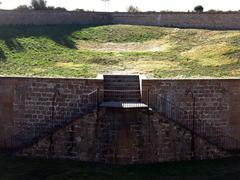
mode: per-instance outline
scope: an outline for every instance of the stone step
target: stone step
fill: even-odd
[[[136,93],[126,94],[121,94],[109,93],[105,93],[104,96],[104,98],[116,98],[114,97],[119,98],[130,98],[128,99],[135,98],[140,98],[141,97],[140,93]]]
[[[139,79],[139,76],[137,75],[104,75],[104,77],[103,75],[104,79],[108,79],[111,78],[115,79],[120,78],[124,78],[128,79],[132,78]]]
[[[112,101],[119,102],[123,101],[128,102],[140,102],[141,99],[139,98],[130,98],[132,99],[126,98],[120,98],[114,97],[116,98],[110,98],[106,97],[105,99],[104,97],[104,102],[108,102]]]
[[[124,82],[120,81],[122,82],[115,82],[117,81],[112,82],[106,81],[105,83],[104,81],[104,86],[139,86],[140,83],[138,81],[136,82],[132,82],[134,81],[130,82],[128,81]]]
[[[134,82],[139,83],[139,82],[138,78],[137,80],[133,79],[110,79],[108,80],[104,80],[104,83],[111,82],[118,82],[116,83],[125,82]]]
[[[115,91],[116,90],[125,92],[124,91],[138,90],[141,88],[138,86],[105,86],[104,89]]]
[[[104,102],[109,102],[113,101],[118,102],[123,102],[121,101],[126,102],[141,102],[141,99],[138,99],[134,98],[136,99],[131,99],[117,98],[106,98],[105,97]]]
[[[116,98],[114,97],[119,98],[130,98],[128,99],[133,98],[138,98],[142,97],[138,94],[130,95],[120,95],[110,94],[106,94],[105,93],[104,98]]]
[[[120,91],[122,90],[118,91],[120,90],[117,91],[113,90],[106,90],[102,92],[105,94],[109,94],[124,95],[129,95],[136,94],[140,94],[140,91],[125,90]]]
[[[105,91],[106,89],[109,90],[115,91],[114,90],[122,91],[127,90],[125,91],[134,90],[139,90],[140,88],[140,86],[131,86],[127,85],[125,86],[121,86],[115,85],[117,86],[106,85],[108,86],[104,86]]]
[[[105,97],[113,98],[115,97],[122,98],[120,97],[125,98],[140,98],[141,97],[140,94],[125,95],[120,95],[112,94],[106,94],[102,97],[106,98]]]
[[[109,78],[104,78],[104,82],[139,82],[139,78],[137,77],[138,78],[133,77],[135,78],[129,77],[131,78],[124,78],[126,77],[122,78],[124,77],[112,78],[113,77]]]
[[[104,96],[104,101],[120,101],[135,102],[139,102],[141,99],[140,87],[139,76],[135,75],[104,75],[104,92],[103,90]]]

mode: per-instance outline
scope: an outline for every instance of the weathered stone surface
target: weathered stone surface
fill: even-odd
[[[186,90],[190,89],[194,94],[196,98],[196,117],[213,125],[216,127],[221,129],[230,135],[239,139],[240,135],[236,132],[239,127],[240,119],[240,112],[237,107],[240,107],[240,101],[238,101],[240,93],[240,79],[206,79],[184,80],[143,80],[142,86],[144,90],[150,89],[152,91],[157,91],[161,95],[165,97],[183,109],[191,114],[193,110],[193,99],[189,96],[185,95]],[[154,98],[149,102],[154,101]]]
[[[52,129],[64,123],[80,117],[93,108],[87,105],[87,94],[98,88],[102,88],[102,84],[101,80],[79,79],[63,79],[29,78],[0,78],[0,111],[1,133],[5,133],[0,137],[4,140],[0,142],[0,147],[6,146],[5,139],[9,141],[8,137],[12,137],[13,145],[18,146],[24,143],[32,142],[31,140],[49,132]]]
[[[105,109],[100,110],[102,111],[90,114],[84,118],[75,121],[66,127],[54,133],[53,136],[49,136],[40,141],[32,147],[25,149],[17,155],[30,156],[37,156],[47,158],[62,158],[75,159],[83,161],[90,161],[106,163],[128,164],[139,163],[152,163],[168,161],[191,160],[191,136],[189,132],[168,121],[157,114],[151,114],[148,110]],[[196,138],[196,159],[207,159],[227,156],[227,154],[210,145],[200,138]]]
[[[0,144],[4,144],[4,146],[11,147],[12,144],[11,139],[13,123],[13,86],[9,85],[0,85]]]
[[[33,78],[0,78],[1,137],[0,148],[8,148],[13,145],[21,145],[32,140],[36,137],[48,134],[55,127],[64,122],[74,122],[60,131],[55,132],[52,139],[46,138],[33,146],[35,147],[24,151],[24,154],[58,157],[63,158],[70,158],[91,161],[122,163],[128,162],[133,163],[156,162],[189,159],[190,155],[189,145],[190,134],[182,129],[155,115],[148,117],[147,113],[140,111],[139,113],[128,111],[121,113],[115,117],[115,111],[108,112],[105,118],[105,112],[101,111],[96,115],[89,117],[90,120],[80,120],[85,113],[93,108],[86,106],[87,102],[86,94],[97,88],[103,88],[103,80],[87,79],[65,79]],[[207,80],[143,80],[142,85],[143,91],[150,89],[158,92],[166,97],[176,104],[183,108],[191,114],[192,110],[192,98],[185,96],[185,91],[190,88],[194,93],[197,99],[196,104],[196,114],[199,118],[228,133],[229,135],[239,139],[240,135],[238,117],[240,117],[240,110],[238,112],[240,88],[240,80],[223,79]],[[214,147],[207,145],[205,141],[197,140],[197,153],[199,159],[221,155]],[[143,99],[148,101],[150,105],[156,100],[149,98],[148,100],[143,93]],[[49,145],[52,140],[53,145]]]
[[[169,27],[192,28],[198,28],[221,29],[240,29],[240,13],[235,12],[220,12],[212,13],[204,12],[206,13],[183,12],[160,12],[152,13],[148,12],[142,13],[120,13],[116,12],[112,13],[96,12],[81,12],[49,11],[28,11],[0,10],[0,25],[32,25],[30,24],[39,25],[59,25],[68,24],[91,25],[123,24],[140,25],[162,26]]]

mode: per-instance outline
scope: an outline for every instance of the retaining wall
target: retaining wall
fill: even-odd
[[[167,13],[133,13],[135,14],[127,13],[118,13],[112,14],[112,23],[115,24],[121,24],[142,25],[158,26],[167,27],[191,28],[217,29],[240,29],[240,13],[186,13],[178,13],[171,12]]]
[[[139,114],[129,112],[119,113],[116,117],[112,111],[107,112],[104,116],[98,113],[83,119],[84,115],[91,109],[86,102],[86,95],[97,88],[103,89],[103,80],[99,79],[75,79],[41,78],[2,77],[0,80],[0,148],[13,146],[12,141],[12,136],[19,145],[29,142],[34,136],[43,134],[51,129],[55,126],[65,121],[74,121],[65,128],[55,132],[51,140],[47,137],[36,144],[33,148],[27,149],[22,153],[25,155],[38,155],[44,157],[70,158],[89,161],[125,163],[146,162],[157,162],[177,160],[186,160],[190,158],[190,141],[188,133],[173,124],[169,123],[165,119],[158,118],[154,115],[149,115],[144,112],[139,112]],[[185,95],[186,90],[191,90],[196,98],[196,115],[202,120],[207,121],[217,128],[220,128],[233,137],[240,139],[240,79],[172,80],[156,79],[142,80],[142,90],[156,91],[184,109],[190,113],[192,112],[192,98]],[[218,157],[226,154],[218,151],[213,147],[198,139],[198,159],[204,159],[210,157]],[[186,139],[187,144],[182,143],[181,139]],[[150,98],[149,105],[155,100]],[[60,137],[66,137],[62,143]]]
[[[0,25],[62,25],[69,24],[90,25],[98,25],[109,24],[110,22],[109,16],[107,13],[95,12],[86,12],[64,11],[16,11],[0,10]]]
[[[192,112],[193,104],[193,100],[190,95],[186,96],[186,90],[191,90],[196,98],[196,113],[197,117],[202,120],[207,121],[215,126],[224,130],[232,136],[240,139],[240,79],[214,79],[176,80],[163,80],[153,79],[151,80],[143,80],[142,85],[143,89],[150,89],[154,91],[158,91],[159,93],[187,111]]]
[[[0,138],[0,145],[1,147],[22,145],[21,144],[28,142],[34,138],[40,136],[56,126],[82,116],[92,108],[87,106],[87,94],[98,88],[102,88],[102,81],[94,79],[62,79],[28,78],[0,78]]]
[[[191,28],[196,28],[219,29],[240,29],[240,13],[228,12],[204,13],[182,12],[174,12],[146,13],[124,13],[116,12],[112,13],[96,12],[86,12],[64,11],[27,11],[5,10],[0,10],[0,25],[59,25],[68,24],[91,25],[123,24],[138,25],[144,25],[159,26],[168,27]]]
[[[152,113],[147,109],[105,109],[101,108],[97,113],[92,113],[71,123],[67,127],[55,132],[52,136],[48,136],[32,146],[18,153],[21,156],[28,156],[47,158],[59,158],[72,159],[90,162],[97,162],[114,164],[155,163],[170,161],[182,161],[191,160],[192,155],[191,148],[191,133],[185,130],[179,126],[163,118],[156,113]],[[195,152],[197,160],[225,157],[229,154],[219,150],[202,139],[196,137],[195,142]]]

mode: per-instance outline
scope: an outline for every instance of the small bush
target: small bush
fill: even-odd
[[[33,9],[36,10],[44,10],[48,9],[47,5],[47,1],[43,0],[32,0],[31,3]]]
[[[29,6],[25,5],[19,5],[15,10],[25,11],[26,10],[30,10],[33,9]]]
[[[204,10],[203,6],[199,5],[195,7],[194,10],[194,11],[199,12],[203,12]]]
[[[139,8],[136,6],[131,5],[127,8],[127,12],[133,13],[140,12]]]

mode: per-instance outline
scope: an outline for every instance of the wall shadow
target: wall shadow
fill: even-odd
[[[234,49],[236,50],[229,51],[225,53],[223,53],[223,57],[224,56],[228,58],[235,59],[239,59],[240,57],[240,50],[238,49]]]
[[[5,61],[6,61],[6,57],[4,52],[0,47],[0,62]]]
[[[0,40],[3,40],[9,49],[17,52],[22,51],[24,50],[20,43],[17,40],[17,38],[38,37],[46,37],[52,40],[58,44],[72,49],[77,49],[76,44],[73,40],[72,36],[71,36],[73,32],[77,31],[90,26],[74,25],[38,25],[40,26],[34,25],[17,25],[15,26],[4,26],[0,27]]]
[[[19,52],[23,51],[24,49],[20,42],[19,42],[15,39],[13,38],[9,38],[11,39],[5,39],[5,43],[8,48],[12,51]]]

